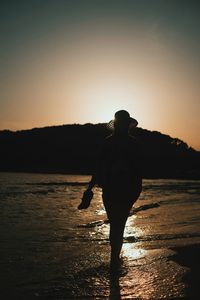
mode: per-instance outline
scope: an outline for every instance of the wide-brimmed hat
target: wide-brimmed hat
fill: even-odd
[[[115,113],[114,119],[109,122],[108,121],[107,128],[113,131],[115,128],[115,124],[116,122],[123,123],[127,123],[128,121],[129,125],[129,130],[133,129],[138,125],[138,121],[135,119],[129,116],[131,115],[125,110],[120,110]]]

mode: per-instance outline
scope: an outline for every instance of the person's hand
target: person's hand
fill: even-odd
[[[87,209],[90,205],[90,203],[93,197],[93,193],[92,190],[88,189],[84,192],[82,199],[82,200],[79,206],[78,207],[79,210],[83,209]]]

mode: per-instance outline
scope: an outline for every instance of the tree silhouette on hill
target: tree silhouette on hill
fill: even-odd
[[[30,130],[23,130],[14,132],[7,130],[0,131],[0,171],[38,172],[62,173],[81,174],[91,174],[95,166],[95,158],[104,139],[110,132],[105,124],[92,124],[88,123],[83,125],[76,124],[57,126],[52,126],[41,128],[34,128]],[[139,145],[140,151],[140,162],[144,177],[153,178],[200,178],[200,153],[187,145],[186,143],[177,138],[173,138],[168,135],[165,135],[157,131],[151,131],[140,128],[136,128],[133,133]]]

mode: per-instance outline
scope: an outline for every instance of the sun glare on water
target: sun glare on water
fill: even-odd
[[[139,259],[145,256],[147,251],[147,250],[141,248],[137,248],[131,243],[125,243],[124,245],[123,243],[122,252],[123,256],[131,260],[138,259]]]
[[[146,250],[142,248],[138,248],[135,244],[135,242],[130,242],[132,243],[124,243],[122,249],[122,255],[130,260],[132,260],[139,259],[143,257],[147,254],[147,250]],[[136,217],[134,214],[132,217],[128,218],[126,225],[124,234],[124,238],[130,239],[130,238],[134,240],[136,238],[143,235],[144,234],[142,230],[134,225],[134,221]]]

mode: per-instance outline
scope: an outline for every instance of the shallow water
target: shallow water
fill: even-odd
[[[96,187],[91,207],[87,210],[79,211],[77,207],[90,176],[66,175],[0,173],[0,219],[1,245],[0,249],[1,281],[3,292],[7,295],[25,297],[56,299],[73,299],[79,297],[83,299],[93,298],[128,299],[151,299],[180,296],[184,294],[184,286],[178,278],[188,270],[167,259],[174,253],[168,248],[180,245],[181,246],[200,242],[200,181],[174,180],[144,180],[143,191],[139,199],[135,204],[126,225],[123,248],[124,266],[122,274],[117,280],[109,277],[109,250],[108,235],[109,225],[106,221],[105,211],[102,205],[100,188]]]

